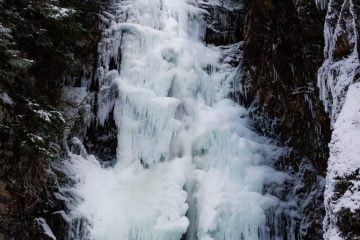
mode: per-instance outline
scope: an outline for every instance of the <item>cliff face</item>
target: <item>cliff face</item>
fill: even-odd
[[[360,210],[359,203],[360,179],[359,177],[360,165],[358,145],[360,140],[359,129],[360,91],[359,86],[360,74],[359,51],[360,9],[360,5],[358,1],[345,0],[331,0],[329,4],[324,30],[325,44],[325,51],[324,49],[325,60],[319,71],[318,84],[320,89],[321,97],[330,117],[333,130],[330,145],[330,154],[326,179],[325,202],[326,214],[324,222],[325,239],[356,239],[360,238]]]
[[[359,30],[360,8],[358,2],[349,0],[315,1],[268,1],[254,0],[249,2],[244,33],[245,44],[244,49],[245,62],[243,67],[248,70],[248,75],[242,77],[243,85],[236,95],[243,102],[254,107],[253,116],[259,130],[278,139],[287,146],[292,147],[291,155],[278,161],[277,167],[290,173],[294,178],[283,199],[294,199],[299,212],[304,213],[297,216],[301,235],[306,239],[355,239],[359,237],[359,184],[359,155],[356,145],[359,141],[358,135],[359,87]]]
[[[329,153],[327,145],[330,140],[330,122],[321,102],[317,88],[317,72],[323,60],[323,31],[325,11],[318,7],[314,1],[310,0],[295,1],[253,0],[248,3],[248,7],[244,31],[244,60],[243,68],[248,71],[248,75],[242,79],[243,85],[239,92],[239,100],[252,107],[252,115],[259,131],[280,140],[285,146],[292,147],[289,155],[277,160],[276,168],[290,173],[293,179],[289,181],[289,185],[279,197],[285,200],[293,199],[296,205],[285,211],[292,211],[297,217],[286,224],[295,226],[304,239],[322,239],[322,220],[324,216],[323,199],[324,181]]]
[[[321,175],[325,174],[328,154],[327,145],[330,135],[329,120],[323,109],[317,89],[317,72],[323,60],[323,26],[324,12],[318,9],[313,1],[299,1],[295,3],[288,1],[255,1],[249,2],[249,8],[245,25],[245,64],[249,72],[251,79],[245,87],[246,97],[244,102],[249,103],[255,100],[258,107],[257,112],[254,112],[254,117],[259,114],[267,116],[269,121],[259,122],[259,129],[267,133],[276,135],[289,146],[301,152],[310,159]]]

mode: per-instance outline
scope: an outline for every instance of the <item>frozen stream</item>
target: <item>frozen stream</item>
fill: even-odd
[[[109,93],[108,89],[116,89],[117,93],[114,101],[100,102],[98,110],[98,123],[102,125],[112,108],[118,130],[117,160],[115,166],[103,168],[93,155],[80,155],[70,154],[71,159],[66,164],[75,183],[70,189],[63,189],[71,192],[75,200],[68,202],[69,213],[68,217],[73,227],[69,235],[69,239],[122,240],[212,240],[237,240],[270,239],[266,222],[265,211],[279,202],[275,197],[263,193],[264,183],[281,182],[285,177],[268,166],[271,160],[280,154],[282,150],[271,144],[270,140],[260,136],[252,130],[247,110],[228,98],[237,69],[229,63],[238,55],[240,44],[218,47],[204,45],[202,37],[206,22],[202,18],[207,11],[200,9],[197,0],[118,0],[110,4],[117,14],[108,14],[111,23],[104,31],[104,38],[99,49],[103,49],[101,61],[105,62],[114,56],[118,65],[117,70],[103,69],[101,86],[104,96]]]

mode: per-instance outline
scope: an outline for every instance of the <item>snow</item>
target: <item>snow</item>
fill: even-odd
[[[44,139],[40,136],[33,134],[28,134],[26,135],[30,138],[31,142],[36,143],[44,143]]]
[[[11,39],[14,37],[11,35],[12,31],[10,28],[3,26],[0,22],[0,34],[6,37],[6,38]]]
[[[205,11],[198,7],[199,2],[182,0],[131,0],[113,2],[103,17],[107,22],[104,26],[102,39],[99,45],[100,63],[97,73],[100,89],[98,101],[97,122],[102,125],[108,117],[110,111],[114,108],[114,119],[118,129],[118,141],[116,163],[113,167],[102,167],[94,155],[70,151],[64,163],[72,183],[62,189],[63,196],[72,196],[67,203],[69,211],[68,218],[72,227],[69,234],[71,239],[134,239],[179,240],[186,234],[188,240],[208,240],[269,239],[269,233],[266,224],[265,212],[281,203],[274,197],[263,193],[264,183],[282,183],[287,176],[267,166],[284,151],[268,139],[258,135],[252,129],[247,110],[228,98],[238,68],[230,63],[238,61],[241,44],[219,47],[205,45],[201,39]],[[117,70],[109,70],[109,64],[112,57],[120,65]],[[79,146],[81,142],[73,140],[72,145]]]
[[[328,4],[328,10],[324,27],[325,47],[324,52],[325,60],[318,74],[318,86],[320,90],[320,97],[324,104],[326,110],[329,114],[333,131],[331,141],[329,145],[330,151],[330,157],[328,161],[328,167],[325,192],[325,205],[326,215],[324,221],[324,238],[331,240],[344,239],[338,227],[338,215],[340,211],[346,209],[352,212],[360,210],[360,198],[359,189],[360,181],[349,177],[358,171],[360,164],[358,143],[360,142],[360,86],[357,75],[360,69],[359,57],[357,51],[358,34],[356,28],[356,15],[353,1],[346,1],[340,2],[332,0]],[[335,55],[337,48],[337,42],[339,38],[343,38],[347,43],[349,50],[349,54],[339,57]],[[336,187],[340,182],[348,186],[344,193],[340,192]]]
[[[41,226],[43,230],[45,235],[46,235],[51,239],[56,240],[56,238],[51,229],[44,218],[40,217],[39,217],[34,220]]]
[[[13,104],[14,106],[14,102],[13,100],[8,94],[4,92],[0,92],[0,98],[4,103],[12,106]]]
[[[335,201],[332,199],[335,186],[339,179],[348,177],[352,174],[356,174],[355,172],[360,166],[360,149],[358,145],[360,142],[360,83],[355,83],[349,87],[344,105],[339,115],[335,124],[330,145],[330,158],[328,164],[328,173],[326,179],[325,202],[328,209],[328,213],[325,220],[325,228],[329,230],[325,234],[325,239],[332,239],[330,240],[341,239],[340,234],[336,226],[336,214],[344,208],[349,209],[353,212],[360,209],[360,180],[350,180],[353,186],[344,193],[340,198]]]
[[[64,18],[69,16],[74,13],[75,13],[75,10],[70,8],[65,8],[59,7],[55,5],[51,4],[48,4],[48,8],[50,9],[51,13],[50,15],[49,13],[49,17],[57,19]]]
[[[0,33],[5,34],[11,33],[11,29],[3,26],[4,25],[0,24]]]
[[[51,118],[51,113],[48,112],[43,110],[34,110],[34,112],[36,112],[40,118],[48,122],[51,122],[50,116]]]
[[[320,69],[319,74],[320,95],[324,103],[325,109],[330,115],[332,124],[333,126],[342,108],[346,98],[345,96],[348,88],[352,83],[355,76],[357,67],[359,66],[359,62],[357,54],[353,53],[352,55],[345,59],[338,61],[330,63],[331,59],[326,59],[324,64],[322,68]]]
[[[330,161],[330,168],[334,170],[338,176],[343,176],[352,172],[351,170],[357,169],[360,165],[360,148],[357,147],[357,145],[360,141],[360,83],[355,83],[349,87],[346,97],[344,105],[334,126],[333,136],[331,145],[333,146],[333,153],[332,157],[338,161],[334,162]]]
[[[325,23],[324,30],[325,46],[324,50],[325,60],[318,73],[318,86],[320,89],[320,97],[324,104],[326,111],[330,113],[331,124],[333,125],[344,103],[347,87],[353,82],[360,65],[358,56],[356,50],[357,34],[355,21],[356,17],[352,9],[352,5],[347,3],[349,1],[344,1],[340,9],[335,7],[337,3],[334,1],[330,1]],[[336,59],[335,52],[338,38],[345,33],[346,39],[351,49],[352,53],[340,59]],[[348,10],[350,15],[346,15]],[[339,19],[343,19],[345,21],[340,21]]]

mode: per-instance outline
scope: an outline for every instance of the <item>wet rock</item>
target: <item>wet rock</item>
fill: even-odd
[[[0,215],[5,215],[9,214],[9,203],[12,199],[11,195],[6,188],[6,184],[4,182],[0,182]]]
[[[300,216],[298,220],[300,235],[306,239],[322,239],[322,220],[324,216],[323,197],[324,184],[322,179],[326,172],[329,151],[327,145],[330,139],[330,124],[329,119],[323,108],[316,85],[317,77],[317,71],[323,60],[323,28],[325,12],[317,7],[314,1],[306,0],[296,1],[252,0],[248,6],[244,30],[244,53],[245,61],[242,68],[248,71],[247,90],[246,96],[242,101],[248,106],[252,107],[252,116],[256,123],[258,130],[281,141],[284,145],[292,147],[294,155],[277,166],[279,170],[289,171],[294,178],[293,187],[301,191],[286,190],[289,197],[294,198],[297,203]],[[304,167],[311,169],[310,173],[305,171]]]
[[[216,45],[216,46],[236,43],[242,41],[243,37],[243,24],[245,11],[244,10],[245,6],[241,3],[240,3],[229,6],[208,5],[202,4],[201,7],[209,12],[209,14],[205,15],[205,21],[207,22],[205,32],[204,41],[207,43]]]
[[[334,51],[334,59],[338,60],[343,58],[347,56],[351,53],[351,47],[348,40],[347,35],[346,33],[341,33],[343,34],[340,34],[336,41],[336,47]]]
[[[114,118],[113,113],[114,115],[114,110],[112,110],[109,115],[109,116],[105,121],[103,125],[99,125],[94,122],[92,122],[90,126],[87,130],[86,137],[86,146],[90,153],[95,153],[102,161],[110,161],[114,159],[116,155],[117,143],[117,129]]]

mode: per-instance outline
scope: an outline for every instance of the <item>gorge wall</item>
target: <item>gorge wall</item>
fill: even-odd
[[[289,183],[282,198],[291,199],[296,202],[291,211],[297,212],[297,219],[295,224],[299,231],[300,236],[305,239],[321,239],[323,234],[322,227],[322,221],[325,213],[323,205],[324,178],[326,174],[327,162],[329,155],[328,143],[331,135],[329,119],[320,100],[317,85],[317,72],[323,61],[323,28],[326,9],[316,6],[315,1],[259,1],[255,0],[249,2],[244,31],[244,61],[243,66],[248,72],[248,76],[244,76],[244,83],[240,92],[244,95],[238,99],[251,107],[253,116],[258,130],[281,141],[286,146],[291,147],[289,154],[278,160],[276,164],[277,168],[290,173],[293,178]]]
[[[234,53],[240,55],[232,64],[239,69],[230,97],[248,108],[256,130],[263,135],[273,138],[281,145],[288,148],[288,153],[273,163],[276,170],[287,172],[290,176],[280,190],[270,184],[263,189],[289,204],[280,208],[280,213],[269,212],[267,218],[274,218],[284,231],[291,227],[297,234],[285,236],[289,239],[349,239],[360,238],[359,175],[359,163],[356,145],[359,139],[359,119],[356,113],[359,109],[358,81],[359,77],[359,35],[360,7],[356,0],[343,0],[318,1],[310,0],[249,0],[236,9],[238,1],[209,1],[200,2],[201,7],[209,12],[204,38],[205,42],[217,46],[241,42],[240,51]],[[58,185],[67,182],[56,161],[66,156],[63,138],[67,137],[68,146],[80,152],[77,143],[70,140],[77,136],[84,144],[87,151],[99,157],[104,165],[109,165],[116,154],[117,136],[113,103],[118,94],[110,85],[112,70],[119,70],[122,61],[119,46],[106,40],[113,34],[109,25],[117,11],[108,2],[88,1],[84,3],[40,0],[36,1],[0,1],[0,126],[0,151],[2,167],[0,171],[0,239],[53,239],[45,229],[49,227],[57,239],[65,239],[66,222],[62,217],[65,206],[57,197]]]
[[[356,148],[358,99],[357,86],[359,75],[358,45],[359,41],[359,3],[355,1],[308,1],[251,1],[245,26],[245,66],[248,70],[250,77],[246,76],[244,87],[241,91],[247,93],[243,101],[256,106],[253,112],[259,130],[280,140],[292,149],[290,156],[278,162],[278,167],[291,172],[296,179],[290,197],[297,200],[297,209],[305,213],[300,218],[300,230],[304,239],[357,239],[359,235],[358,184],[358,160]]]
[[[332,129],[332,134],[331,141],[329,145],[330,151],[326,180],[325,199],[325,204],[326,214],[324,222],[324,229],[325,233],[324,238],[337,239],[356,239],[360,237],[359,206],[359,152],[357,147],[359,140],[359,72],[360,68],[359,57],[359,28],[360,6],[358,1],[329,1],[328,8],[324,30],[325,46],[324,54],[325,58],[324,62],[319,71],[318,78],[318,85],[320,89],[320,96],[330,117]]]

